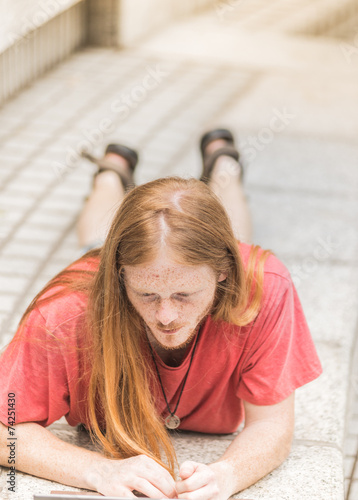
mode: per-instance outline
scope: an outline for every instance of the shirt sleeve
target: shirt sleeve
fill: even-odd
[[[8,425],[8,393],[15,393],[15,423],[35,422],[43,426],[49,425],[69,412],[69,394],[66,364],[62,354],[61,344],[62,340],[56,337],[54,333],[47,330],[46,321],[38,309],[34,309],[30,314],[25,323],[20,327],[12,341],[3,353],[0,359],[0,420],[3,424]]]
[[[263,306],[248,334],[245,349],[245,355],[241,370],[237,393],[238,397],[250,403],[258,405],[270,405],[278,403],[286,398],[296,389],[318,377],[322,371],[320,362],[296,291],[291,279],[283,279],[277,276],[272,281],[271,292],[264,297]]]

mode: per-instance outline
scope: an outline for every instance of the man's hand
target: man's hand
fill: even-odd
[[[97,491],[105,495],[123,497],[134,497],[133,490],[153,498],[176,498],[175,482],[168,471],[154,460],[146,456],[142,455],[120,460],[108,459],[98,452],[87,450],[61,440],[45,428],[36,423],[28,422],[16,425],[17,442],[21,442],[16,458],[16,469],[21,471],[67,485]],[[0,423],[0,465],[8,466],[8,450],[6,446],[7,427]],[[40,448],[37,443],[41,443]]]
[[[179,475],[182,480],[176,482],[176,490],[178,494],[178,498],[182,499],[199,500],[203,499],[208,500],[226,500],[230,495],[223,491],[223,489],[216,474],[211,466],[191,461],[186,461],[180,466]]]
[[[169,472],[152,459],[144,455],[141,455],[121,460],[106,459],[99,461],[96,465],[88,474],[87,479],[89,484],[97,491],[102,494],[107,496],[134,497],[133,490],[137,491],[146,496],[154,498],[175,498],[176,494],[175,483]]]
[[[217,461],[208,465],[190,461],[184,462],[180,468],[179,475],[183,481],[176,482],[177,498],[193,500],[226,500],[235,493],[245,489],[270,472],[284,461],[289,452],[292,439],[294,423],[294,392],[289,397],[277,404],[268,406],[257,406],[244,401],[245,415],[245,427],[234,439],[221,458]]]

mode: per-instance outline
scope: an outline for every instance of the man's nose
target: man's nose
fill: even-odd
[[[156,312],[156,320],[162,324],[163,325],[167,325],[174,321],[178,318],[178,313],[176,308],[174,304],[173,305],[169,299],[164,299],[166,300],[163,300],[159,303],[158,308]]]

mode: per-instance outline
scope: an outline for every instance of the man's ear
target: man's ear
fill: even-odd
[[[220,273],[219,277],[218,278],[218,282],[224,281],[227,277],[227,274],[225,273]]]

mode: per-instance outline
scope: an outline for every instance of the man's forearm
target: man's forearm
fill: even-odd
[[[60,440],[43,427],[33,423],[25,423],[16,425],[17,448],[15,469],[40,477],[71,486],[97,491],[105,496],[128,497],[134,497],[133,490],[138,491],[147,497],[158,498],[166,497],[171,498],[176,496],[174,480],[166,469],[151,458],[144,455],[139,455],[124,459],[114,459],[106,458],[101,454],[78,447]],[[0,424],[0,465],[7,466],[6,427]]]
[[[218,477],[221,484],[221,489],[227,493],[227,497],[250,486],[269,473],[284,461],[288,456],[291,446],[293,429],[288,428],[283,431],[277,423],[271,422],[255,422],[245,428],[234,440],[220,459],[216,462],[210,465]]]
[[[16,438],[16,461],[15,465],[16,469],[33,475],[55,481],[64,484],[81,488],[90,489],[94,489],[91,480],[91,473],[99,463],[106,460],[103,456],[98,453],[81,448],[63,441],[59,439],[46,429],[39,425],[34,423],[24,423],[15,426]],[[8,450],[6,444],[6,427],[0,423],[0,435],[1,439],[0,454],[0,465],[9,467],[8,462]]]

